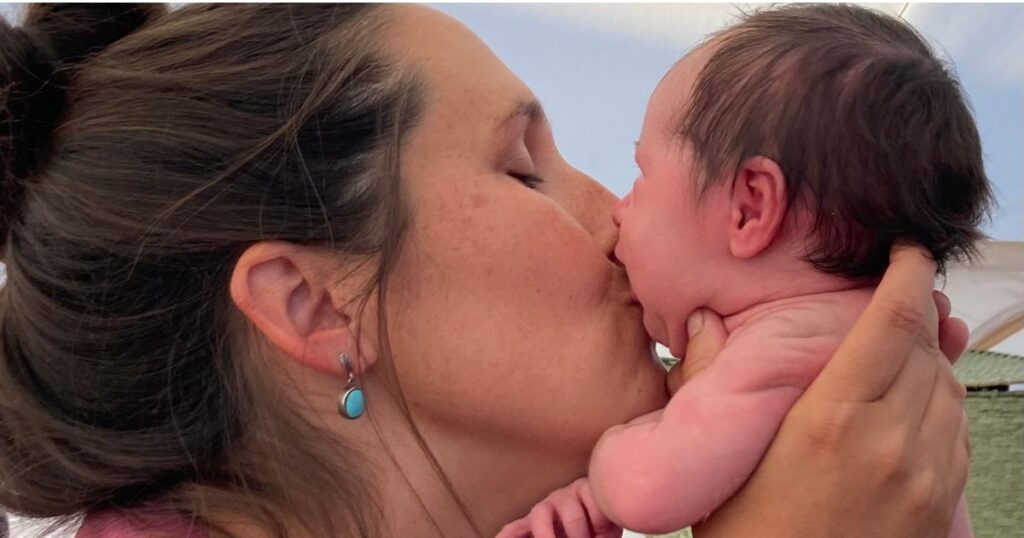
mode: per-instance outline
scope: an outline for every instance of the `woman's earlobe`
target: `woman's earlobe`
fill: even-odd
[[[282,242],[263,242],[250,246],[237,261],[230,282],[230,292],[232,299],[241,312],[281,355],[320,372],[338,374],[341,369],[337,359],[339,352],[355,353],[358,348],[358,329],[351,314],[336,303],[331,291],[325,284],[324,269],[319,254],[303,247]]]

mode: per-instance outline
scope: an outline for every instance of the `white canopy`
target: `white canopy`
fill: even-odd
[[[954,314],[966,321],[971,331],[970,348],[998,351],[1024,356],[1024,242],[988,241],[981,244],[980,249],[982,257],[974,264],[951,267],[947,272],[947,280],[943,288],[941,281],[938,286],[951,298]]]

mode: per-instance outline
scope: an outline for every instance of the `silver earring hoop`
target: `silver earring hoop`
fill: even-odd
[[[365,411],[365,397],[362,389],[358,386],[353,368],[347,353],[340,353],[339,359],[347,374],[346,389],[339,395],[338,404],[338,412],[343,417],[352,420],[356,419],[363,415]]]

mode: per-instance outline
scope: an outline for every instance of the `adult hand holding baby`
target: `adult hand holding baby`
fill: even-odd
[[[708,367],[725,346],[726,339],[728,335],[721,318],[714,312],[706,308],[701,308],[689,316],[687,323],[688,342],[686,354],[681,361],[674,366],[667,376],[666,381],[669,394],[674,395],[684,383],[690,380],[698,373]]]
[[[949,301],[932,290],[936,266],[921,248],[894,247],[890,265],[871,302],[835,355],[787,416],[759,467],[744,487],[705,522],[695,527],[697,538],[748,536],[945,536],[966,481],[968,459],[967,426],[962,407],[965,391],[952,375],[951,362],[966,348],[967,330],[962,321],[949,318]],[[683,368],[669,376],[673,387],[708,363],[725,341],[716,317],[704,311],[703,329],[692,335]]]

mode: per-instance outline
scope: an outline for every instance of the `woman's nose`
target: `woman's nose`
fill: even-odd
[[[631,202],[632,190],[617,202],[613,210],[613,215],[612,213],[613,221],[616,226],[621,226],[623,214],[630,204]]]

